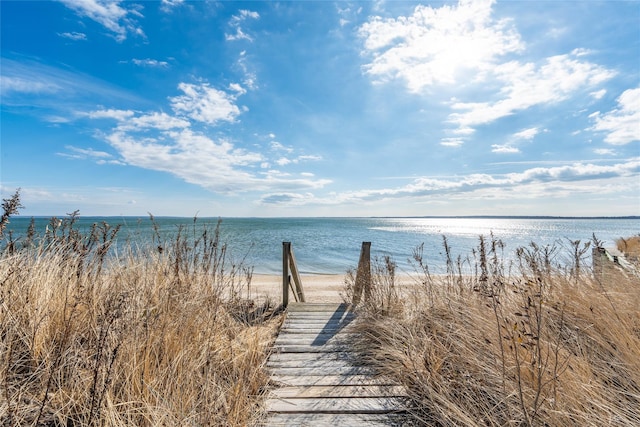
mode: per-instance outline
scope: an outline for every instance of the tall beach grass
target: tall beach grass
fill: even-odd
[[[477,248],[466,258],[452,259],[445,238],[443,253],[446,259],[447,270],[434,275],[423,260],[421,247],[415,249],[413,260],[415,285],[400,292],[396,283],[393,259],[377,259],[373,269],[374,287],[371,298],[359,308],[359,354],[364,362],[375,366],[380,374],[393,378],[408,390],[411,420],[419,426],[640,426],[640,279],[615,267],[604,276],[594,277],[589,264],[590,243],[566,241],[554,246],[541,247],[535,244],[517,250],[517,261],[507,265],[503,260],[504,245],[497,239],[481,237]],[[347,297],[354,284],[352,275],[345,280]]]
[[[128,249],[116,254],[111,250],[118,231],[105,223],[95,225],[85,236],[74,228],[75,213],[65,218],[52,220],[45,234],[16,242],[9,240],[0,256],[0,424],[4,426],[188,426],[247,426],[260,422],[261,406],[268,380],[264,364],[280,321],[267,301],[259,305],[245,298],[245,291],[251,282],[252,269],[230,255],[226,244],[220,240],[219,226],[194,225],[193,229],[179,229],[171,240],[163,240],[159,234],[152,247]]]

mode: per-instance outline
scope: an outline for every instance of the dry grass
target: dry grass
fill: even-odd
[[[518,262],[505,266],[500,255],[503,247],[499,241],[482,241],[469,260],[447,260],[447,274],[437,277],[430,274],[419,247],[415,253],[416,285],[412,293],[399,296],[392,285],[393,275],[379,267],[373,281],[392,293],[374,298],[360,308],[361,357],[378,368],[380,373],[395,378],[409,390],[412,417],[416,424],[435,426],[522,426],[640,426],[640,283],[621,275],[607,283],[597,283],[585,262],[588,246],[571,241],[566,249],[532,246],[518,250]]]
[[[618,250],[624,253],[627,257],[632,258],[636,260],[640,259],[640,235],[638,236],[634,236],[626,239],[622,238],[618,239],[616,243]]]
[[[257,423],[268,376],[263,367],[280,318],[269,316],[269,303],[259,306],[242,299],[243,289],[250,285],[251,269],[232,263],[216,228],[190,241],[181,233],[171,242],[157,242],[153,249],[126,253],[114,258],[105,255],[117,231],[104,224],[96,226],[90,236],[81,236],[73,227],[74,215],[61,222],[56,220],[38,245],[28,242],[23,249],[10,244],[0,256],[0,425],[38,426],[157,426],[162,425],[243,426]]]

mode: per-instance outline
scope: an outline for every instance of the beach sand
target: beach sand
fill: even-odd
[[[301,275],[301,280],[305,296],[306,302],[315,303],[325,303],[332,302],[339,303],[344,302],[342,295],[344,292],[345,274],[316,274],[314,275]],[[263,301],[268,298],[275,302],[280,303],[282,300],[282,276],[276,275],[254,274],[252,278],[250,298],[259,301]],[[408,276],[397,276],[396,281],[397,285],[403,288],[415,283],[415,279]],[[292,291],[289,295],[289,301],[295,301]]]
[[[339,274],[329,274],[325,275],[301,275],[301,279],[303,288],[307,302],[332,302],[341,303],[343,300],[340,294],[343,292],[345,275]],[[251,287],[251,298],[261,301],[268,297],[273,301],[282,302],[282,276],[276,275],[254,274],[252,278]],[[295,301],[292,291],[290,293],[290,301]]]

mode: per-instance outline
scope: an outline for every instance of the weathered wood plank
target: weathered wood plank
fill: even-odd
[[[335,352],[341,353],[349,350],[349,346],[346,344],[334,344],[330,343],[332,344],[327,344],[318,346],[306,345],[275,345],[274,347],[275,351],[282,353],[337,353]]]
[[[315,318],[288,318],[284,321],[282,326],[285,327],[292,325],[297,326],[312,326],[316,327],[320,326],[327,327],[341,327],[343,328],[351,325],[352,323],[349,319],[345,320],[343,319],[332,319],[330,318],[326,319],[314,317]]]
[[[325,319],[316,318],[298,319],[287,318],[283,323],[281,327],[294,326],[311,326],[316,327],[320,326],[327,327],[340,327],[342,328],[350,326],[354,326],[351,321]]]
[[[351,308],[351,304],[341,303],[290,303],[288,306],[288,312],[294,312],[317,311],[326,312],[347,311]]]
[[[358,335],[356,333],[352,332],[345,331],[345,332],[340,331],[336,332],[327,332],[325,331],[313,332],[302,330],[284,330],[286,331],[281,331],[278,337],[282,337],[290,339],[301,339],[324,338],[336,338],[353,339]]]
[[[271,368],[272,375],[311,376],[339,375],[343,376],[348,375],[374,375],[375,373],[373,369],[369,367],[341,366],[332,366],[312,367],[306,366],[280,366]]]
[[[352,319],[346,318],[323,318],[318,316],[301,318],[299,317],[293,317],[287,316],[286,320],[284,321],[283,325],[292,324],[320,324],[340,326],[346,326],[352,323]]]
[[[287,328],[281,329],[280,334],[343,334],[354,334],[353,329],[349,328],[321,328],[299,327],[289,327]]]
[[[293,361],[297,361],[301,362],[300,365],[303,365],[305,361],[313,362],[318,361],[352,360],[353,358],[352,354],[345,352],[329,352],[325,353],[272,353],[267,361],[276,363],[286,361],[286,362]]]
[[[400,402],[398,398],[378,397],[333,397],[331,398],[301,398],[279,399],[267,399],[266,403],[266,407],[269,412],[286,413],[330,413],[337,414],[354,413],[365,414],[386,413],[397,411]]]
[[[401,415],[395,414],[318,414],[316,413],[310,414],[277,413],[270,416],[263,427],[289,427],[293,426],[304,427],[361,427],[402,426],[404,419]]]
[[[286,324],[282,326],[280,332],[282,333],[303,331],[307,331],[307,333],[355,333],[355,328],[349,325],[341,324],[314,323],[308,324],[299,322],[294,324]]]
[[[297,345],[297,346],[304,345],[312,346],[335,345],[344,344],[349,341],[349,337],[337,335],[319,334],[310,336],[300,335],[296,335],[280,336],[276,339],[275,344],[276,346]]]
[[[336,386],[359,385],[372,385],[376,386],[385,385],[394,385],[389,381],[381,378],[373,377],[369,375],[317,375],[313,376],[309,375],[305,376],[289,375],[277,375],[273,374],[271,378],[273,382],[277,383],[281,386]]]
[[[286,327],[291,325],[298,326],[312,326],[316,327],[320,326],[325,327],[339,327],[343,328],[352,325],[352,321],[348,319],[326,318],[313,317],[303,318],[293,318],[287,317],[287,319],[283,322],[282,327]]]
[[[296,306],[291,306],[287,311],[288,314],[298,316],[310,315],[317,314],[333,316],[351,316],[355,315],[355,312],[348,309],[339,308],[333,309],[323,309],[323,306],[331,306],[329,305],[321,305],[317,306],[310,304],[306,304],[302,305]]]
[[[274,398],[283,398],[326,397],[401,397],[405,396],[405,392],[404,387],[384,385],[379,386],[371,385],[360,385],[350,386],[290,386],[273,389],[269,394]]]
[[[360,367],[364,365],[355,361],[334,359],[324,359],[294,360],[279,359],[281,360],[268,360],[266,366],[269,368],[278,368],[282,367],[289,368],[293,367],[304,368],[322,368],[351,367]],[[297,354],[295,353],[287,353],[290,354]]]
[[[288,312],[286,316],[294,318],[311,318],[316,317],[320,318],[347,319],[353,319],[355,316],[355,314],[351,312],[343,311],[330,312],[322,311],[308,311],[302,312]]]

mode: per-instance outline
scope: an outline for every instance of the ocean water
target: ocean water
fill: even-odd
[[[246,263],[253,266],[256,273],[281,274],[282,242],[291,242],[301,274],[341,274],[357,265],[362,241],[370,241],[372,257],[391,256],[398,266],[398,273],[409,273],[413,271],[410,260],[417,245],[424,245],[424,256],[433,272],[444,271],[446,259],[442,242],[445,235],[454,257],[467,257],[478,246],[480,234],[488,238],[491,234],[504,243],[504,257],[512,260],[516,249],[534,242],[539,246],[552,245],[569,248],[569,240],[591,241],[593,234],[607,246],[613,246],[616,238],[640,235],[640,218],[604,218],[491,218],[221,218],[222,240],[227,243],[235,260],[246,256]],[[118,246],[133,245],[140,247],[152,244],[154,233],[149,217],[80,217],[75,227],[87,231],[93,223],[107,222],[111,226],[123,224],[118,236]],[[170,241],[181,227],[187,235],[197,233],[204,224],[212,230],[219,218],[198,218],[196,222],[191,218],[155,217],[161,238]],[[12,218],[8,229],[13,230],[15,239],[24,236],[31,218]],[[36,218],[36,230],[43,234],[50,218]]]

